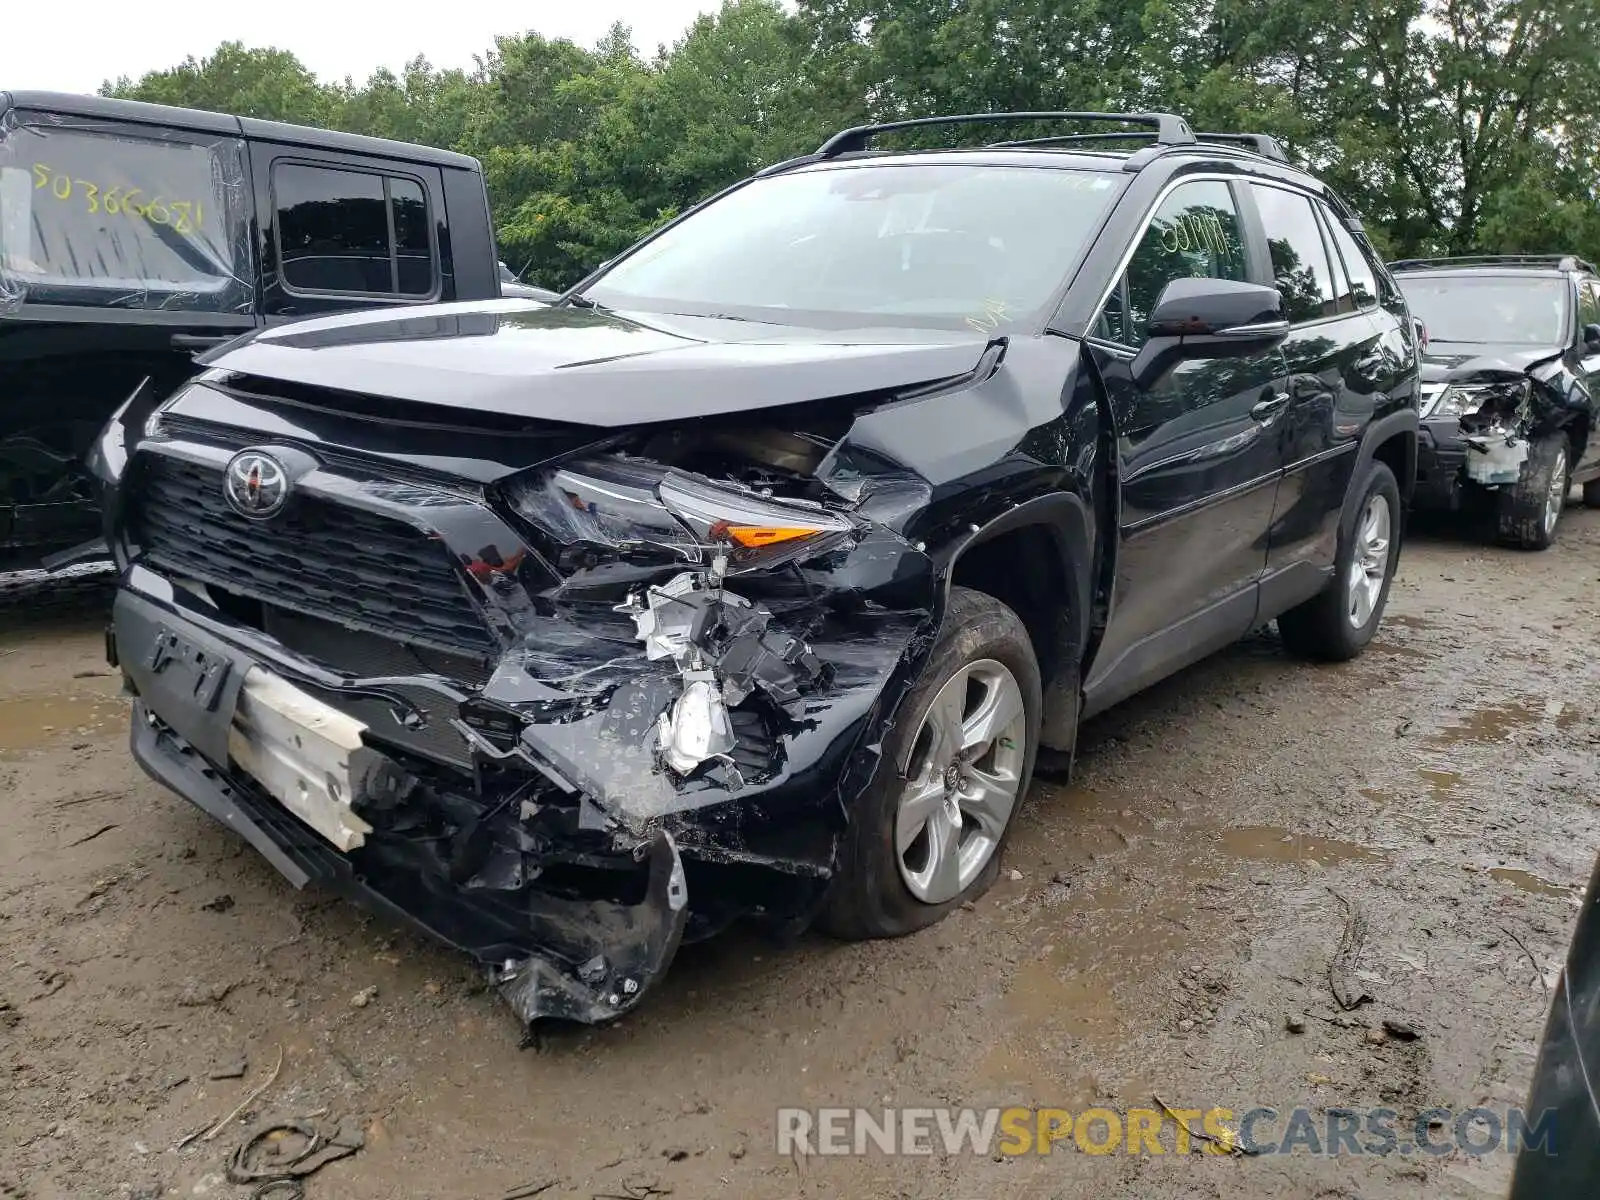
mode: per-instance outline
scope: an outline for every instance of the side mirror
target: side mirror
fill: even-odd
[[[1149,317],[1147,342],[1132,364],[1134,379],[1142,389],[1151,386],[1184,359],[1245,357],[1265,352],[1284,339],[1290,330],[1281,294],[1275,287],[1213,278],[1181,278],[1170,281],[1161,292]]]
[[[1415,343],[1419,353],[1425,354],[1429,346],[1429,336],[1425,324],[1420,318],[1411,318],[1415,336]]]
[[[1591,323],[1584,327],[1584,340],[1586,348],[1592,353],[1600,353],[1600,324]]]

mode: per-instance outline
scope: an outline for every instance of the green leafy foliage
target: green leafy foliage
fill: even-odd
[[[1362,210],[1374,240],[1389,254],[1573,251],[1600,257],[1600,0],[1077,0],[793,0],[727,0],[718,13],[700,18],[672,48],[645,59],[620,25],[592,48],[527,32],[499,37],[470,70],[437,69],[421,58],[365,81],[319,82],[289,52],[225,43],[207,58],[104,86],[106,94],[355,131],[462,150],[483,160],[502,254],[514,268],[547,287],[569,284],[664,221],[763,165],[813,149],[832,131],[859,122],[944,113],[1039,109],[1153,109],[1183,113],[1198,128],[1271,132]],[[952,132],[901,136],[890,145],[948,145]],[[995,139],[1060,131],[1024,126],[994,131]]]

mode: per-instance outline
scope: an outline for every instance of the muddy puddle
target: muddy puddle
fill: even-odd
[[[1431,620],[1417,615],[1389,611],[1384,614],[1384,624],[1391,627],[1396,626],[1411,629],[1428,629],[1435,623]]]
[[[69,736],[103,735],[112,725],[126,720],[127,702],[118,696],[84,694],[75,696],[23,696],[0,699],[0,758],[16,756]]]
[[[1463,785],[1465,777],[1461,772],[1438,768],[1418,768],[1417,776],[1426,784],[1432,800],[1439,801],[1447,799]]]
[[[1221,934],[1232,922],[1231,910],[1218,899],[1196,906],[1192,896],[1162,890],[1162,882],[1142,864],[1125,872],[1124,882],[1077,891],[1045,911],[1031,933],[1030,957],[1019,965],[996,1014],[1001,1034],[979,1069],[982,1080],[997,1087],[1020,1085],[1082,1105],[1096,1098],[1096,1081],[1065,1078],[1044,1064],[1073,1060],[1090,1053],[1103,1062],[1115,1060],[1149,1028],[1147,981],[1167,974],[1179,955]]]
[[[1325,867],[1343,862],[1387,860],[1388,854],[1383,850],[1316,836],[1298,834],[1284,829],[1263,826],[1222,829],[1219,839],[1222,850],[1236,859],[1290,863],[1295,862],[1314,862]]]
[[[1534,894],[1570,898],[1578,894],[1578,888],[1557,884],[1525,871],[1507,868],[1492,868],[1487,872],[1490,877],[1507,884],[1521,891]]]
[[[1545,705],[1516,700],[1484,706],[1459,717],[1427,738],[1428,744],[1439,747],[1448,747],[1511,741],[1520,731],[1537,725],[1544,715]]]

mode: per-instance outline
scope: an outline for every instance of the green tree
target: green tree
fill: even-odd
[[[103,94],[158,103],[302,124],[326,124],[333,115],[332,94],[290,53],[275,49],[250,49],[237,42],[223,42],[212,55],[198,60],[191,56],[175,68],[147,74],[137,81],[123,77],[102,87]]]
[[[210,56],[104,86],[106,94],[355,131],[462,150],[483,160],[499,238],[508,261],[546,284],[568,284],[678,212],[763,165],[813,148],[833,130],[866,121],[945,113],[1032,109],[1157,109],[1185,114],[1197,128],[1271,132],[1357,206],[1379,246],[1398,255],[1476,251],[1574,251],[1600,257],[1600,125],[1592,98],[1600,93],[1600,0],[1078,0],[794,0],[728,0],[670,47],[642,58],[620,24],[591,48],[525,31],[499,37],[471,69],[437,70],[423,57],[363,81],[321,82],[286,51],[224,43]],[[973,133],[948,131],[887,140],[888,145],[938,145]],[[1063,132],[1058,126],[996,128],[992,138]]]

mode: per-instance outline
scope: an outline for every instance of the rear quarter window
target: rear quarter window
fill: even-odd
[[[242,140],[21,111],[0,128],[0,295],[17,302],[248,315],[255,306]]]
[[[433,295],[438,287],[438,270],[430,236],[426,194],[420,182],[412,177],[293,161],[278,161],[272,165],[272,186],[281,276],[289,292],[423,299]]]
[[[1353,236],[1335,214],[1323,205],[1322,213],[1339,257],[1342,261],[1353,306],[1364,309],[1377,306],[1379,302],[1379,286],[1373,269]]]

